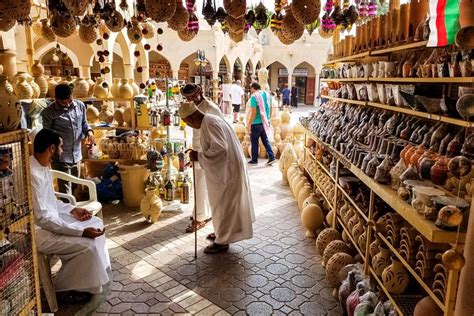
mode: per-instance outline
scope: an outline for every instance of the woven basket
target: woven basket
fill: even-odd
[[[177,4],[176,10],[173,16],[167,21],[168,25],[168,27],[175,31],[178,31],[183,30],[186,28],[189,18],[189,14],[182,4],[182,0],[176,0]]]
[[[16,20],[9,18],[0,18],[0,31],[6,32],[11,29],[15,25],[16,21]]]
[[[238,33],[236,32],[242,30],[243,30],[245,26],[245,21],[244,17],[243,17],[236,19],[229,15],[226,18],[226,22],[230,32]]]
[[[229,34],[230,39],[236,43],[237,43],[241,42],[244,38],[244,33],[242,32],[244,31],[235,33],[231,31]]]
[[[141,28],[138,22],[133,20],[132,25],[130,28],[127,28],[127,35],[129,39],[132,44],[136,44],[140,43],[143,37]]]
[[[64,5],[71,14],[75,16],[80,16],[84,15],[86,11],[88,6],[91,2],[90,0],[62,0],[62,1]]]
[[[325,39],[328,39],[332,37],[333,35],[334,30],[327,30],[329,31],[324,30],[322,26],[320,25],[318,29],[318,32],[321,37]]]
[[[246,0],[223,0],[224,8],[226,10],[227,14],[231,16],[236,19],[244,16],[245,15],[246,5]]]
[[[279,32],[276,34],[278,38],[282,44],[288,45],[292,44],[295,40],[286,38],[283,33],[284,32]]]
[[[90,44],[94,43],[97,40],[98,36],[98,31],[96,27],[90,26],[81,25],[79,28],[79,36],[81,40],[85,43]]]
[[[281,31],[283,34],[284,38],[288,39],[289,40],[294,41],[298,39],[303,35],[304,31],[304,25],[298,22],[294,17],[290,8],[286,8],[286,14],[283,20],[281,27]]]
[[[146,21],[141,23],[142,30],[143,36],[146,39],[153,39],[154,35],[155,35],[156,29],[152,22],[149,20]],[[143,31],[147,30],[146,31],[146,32]]]
[[[77,25],[75,18],[71,15],[62,15],[56,13],[52,15],[51,20],[51,28],[55,35],[65,38],[70,36],[75,32]]]
[[[294,0],[291,6],[291,10],[295,19],[301,24],[305,25],[313,23],[318,17],[320,12],[320,2],[312,0]]]
[[[28,20],[31,9],[31,0],[0,0],[0,18],[6,18],[13,19],[19,22],[23,22]]]
[[[167,21],[172,18],[176,10],[177,5],[175,0],[146,0],[146,11],[149,17],[151,17],[154,21],[159,22],[163,22]]]
[[[197,33],[189,31],[186,27],[184,30],[181,30],[177,32],[179,38],[183,41],[187,42],[192,40],[197,34]]]
[[[121,13],[116,10],[112,13],[112,14],[105,19],[105,26],[112,32],[119,32],[123,29],[124,25],[124,19]]]
[[[45,40],[49,42],[53,42],[56,41],[56,36],[53,31],[51,27],[48,22],[50,22],[46,19],[42,19],[41,21],[42,25],[41,30],[41,35]]]

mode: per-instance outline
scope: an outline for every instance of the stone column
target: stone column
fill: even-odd
[[[91,78],[91,66],[85,65],[80,65],[79,70],[79,76],[83,78]]]
[[[142,73],[140,73],[141,78],[141,82],[144,83],[145,83],[149,80],[150,76],[149,71],[149,67],[147,66],[141,66],[143,69]]]
[[[174,79],[178,79],[179,77],[179,70],[172,70],[172,78]]]
[[[292,82],[293,72],[289,72],[288,75],[288,87],[291,91],[292,86]]]
[[[17,72],[16,53],[14,50],[7,49],[5,50],[0,50],[0,63],[3,67],[3,75],[5,75],[9,77],[13,77]]]
[[[124,64],[124,76],[126,79],[130,79],[134,78],[134,67],[130,64]]]
[[[218,83],[219,79],[218,77],[218,73],[217,71],[213,71],[212,75],[212,79],[213,95],[213,100],[216,104],[218,101],[218,97],[219,93],[218,88]]]

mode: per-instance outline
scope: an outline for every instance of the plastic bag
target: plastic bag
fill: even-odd
[[[360,302],[356,307],[354,311],[354,315],[357,316],[366,316],[373,312],[378,300],[376,294],[373,292],[369,291],[360,297]]]

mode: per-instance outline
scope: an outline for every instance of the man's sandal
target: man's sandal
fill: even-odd
[[[215,254],[228,251],[229,247],[229,245],[222,245],[214,243],[212,245],[208,246],[204,249],[204,253],[207,254]]]
[[[211,219],[208,219],[204,221],[198,221],[192,220],[192,222],[187,226],[185,232],[187,233],[191,233],[196,231],[194,230],[198,230],[204,227]]]

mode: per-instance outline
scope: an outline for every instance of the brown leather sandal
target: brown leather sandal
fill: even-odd
[[[204,227],[211,219],[208,219],[204,221],[198,221],[192,220],[192,222],[187,226],[185,232],[187,233],[191,233],[196,231],[194,230],[198,230]]]

